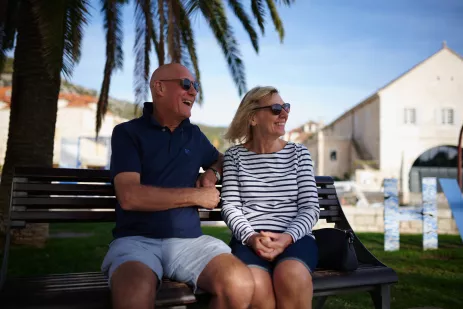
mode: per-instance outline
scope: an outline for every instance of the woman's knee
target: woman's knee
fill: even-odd
[[[251,272],[253,276],[254,282],[254,293],[252,303],[252,309],[274,309],[276,306],[274,292],[273,288],[272,279],[270,275],[267,271],[256,268],[251,268]]]
[[[278,264],[274,271],[273,280],[275,287],[281,288],[282,286],[287,287],[293,287],[299,290],[299,288],[307,288],[312,289],[312,277],[309,270],[307,268],[302,262],[295,260],[288,259]]]

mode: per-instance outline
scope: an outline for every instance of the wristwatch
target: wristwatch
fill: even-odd
[[[216,183],[219,183],[221,181],[221,177],[219,172],[215,169],[211,167],[209,169],[213,171],[215,175],[217,180]]]

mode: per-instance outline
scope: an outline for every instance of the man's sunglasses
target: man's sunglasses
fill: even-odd
[[[159,80],[162,81],[176,81],[180,82],[180,86],[185,90],[187,91],[190,90],[192,84],[197,93],[198,91],[199,93],[200,86],[198,82],[189,80],[190,79],[184,78],[182,79],[175,79]]]
[[[255,108],[252,110],[257,110],[261,109],[270,108],[273,114],[275,115],[279,115],[283,109],[288,113],[290,112],[290,103],[285,103],[281,105],[279,104],[274,104],[266,106]]]

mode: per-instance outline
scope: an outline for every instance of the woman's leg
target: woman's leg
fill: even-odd
[[[279,263],[274,270],[273,278],[273,282],[276,299],[277,309],[312,309],[312,301],[313,291],[312,278],[310,272],[304,264],[294,259],[286,259]]]
[[[273,287],[272,283],[272,279],[268,271],[262,269],[257,267],[250,267],[250,269],[254,279],[255,286],[253,298],[251,302],[251,309],[275,309],[275,299]]]

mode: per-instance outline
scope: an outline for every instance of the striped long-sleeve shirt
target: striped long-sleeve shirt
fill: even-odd
[[[225,154],[223,170],[222,199],[222,217],[236,239],[245,243],[250,236],[257,230],[270,230],[289,233],[295,242],[306,235],[312,235],[312,229],[319,217],[319,211],[318,194],[313,169],[313,164],[308,149],[303,145],[290,142],[281,150],[270,154],[257,154],[248,150],[241,145],[234,146],[227,150]]]

